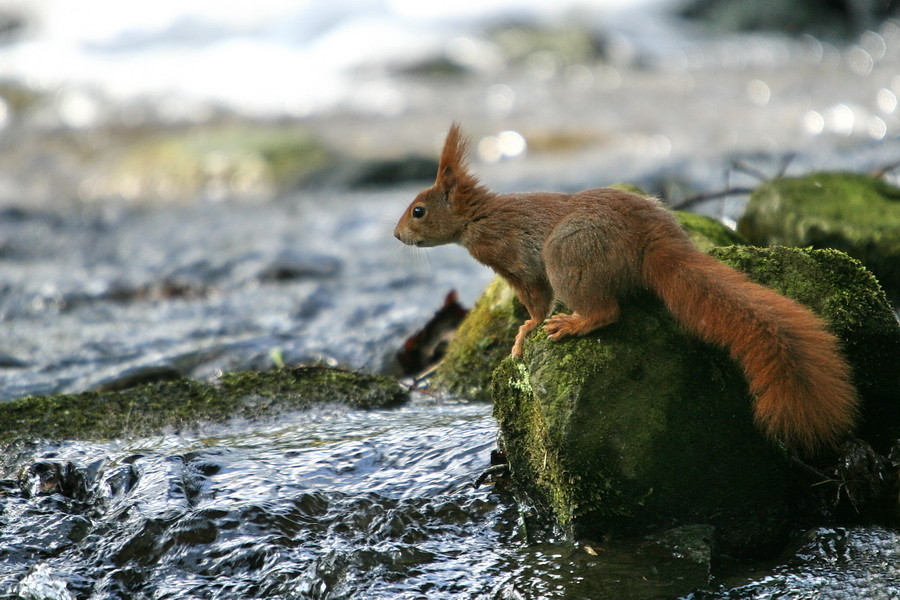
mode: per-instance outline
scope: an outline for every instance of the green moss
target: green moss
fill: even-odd
[[[607,186],[611,188],[629,192],[639,195],[644,196],[649,196],[642,188],[633,184],[623,183],[618,183],[609,186]]]
[[[645,298],[630,302],[620,321],[596,334],[552,344],[543,333],[533,335],[522,361],[504,360],[495,375],[495,413],[516,480],[560,525],[577,537],[597,537],[610,529],[628,531],[681,518],[684,522],[719,512],[722,520],[759,516],[759,508],[749,512],[755,501],[767,516],[771,510],[784,509],[785,497],[772,491],[783,486],[784,469],[753,425],[746,386],[740,372],[721,350],[711,348],[685,335],[655,299]],[[722,436],[708,435],[711,420]],[[729,482],[721,486],[702,485],[708,481]],[[738,472],[744,483],[731,482]],[[746,498],[735,507],[734,496]],[[528,387],[515,382],[530,378]],[[522,372],[520,364],[526,365],[528,376]]]
[[[88,392],[45,397],[31,396],[0,403],[0,418],[7,425],[0,435],[0,443],[20,438],[63,439],[105,439],[153,434],[166,429],[193,426],[205,421],[226,421],[233,418],[258,419],[274,416],[284,411],[302,409],[316,403],[337,402],[363,409],[395,406],[407,400],[408,393],[394,379],[323,367],[312,366],[288,368],[262,372],[243,372],[226,374],[215,384],[184,379],[143,385],[119,392]]]
[[[39,92],[32,88],[17,81],[7,80],[0,81],[0,96],[12,113],[17,115],[33,108],[43,100],[46,100],[46,94]]]
[[[697,247],[704,251],[709,251],[712,247],[747,244],[742,236],[711,217],[680,211],[674,211],[675,216],[683,228]]]
[[[759,245],[807,246],[839,249],[862,261],[878,278],[892,301],[900,302],[900,190],[879,178],[853,173],[815,173],[804,177],[775,179],[760,186],[754,191],[747,209],[738,226],[738,231],[752,243]]]
[[[598,50],[589,30],[580,27],[563,25],[548,27],[539,27],[529,23],[519,22],[511,22],[498,25],[488,32],[488,36],[509,61],[523,61],[536,56],[550,58],[555,62],[563,64],[579,64],[592,61],[596,56]]]
[[[732,246],[710,250],[710,254],[732,266],[749,274],[753,280],[776,290],[805,304],[833,325],[838,336],[867,321],[875,318],[884,328],[892,325],[890,305],[877,279],[861,262],[840,251],[832,249],[800,249],[784,247],[761,248],[749,246]]]
[[[323,168],[329,160],[328,152],[301,127],[288,124],[221,123],[167,131],[143,137],[127,146],[93,185],[93,195],[119,195],[127,197],[157,197],[187,199],[203,194],[240,196],[275,193],[295,188],[309,176]]]

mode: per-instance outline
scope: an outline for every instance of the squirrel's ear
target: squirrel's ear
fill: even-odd
[[[436,187],[445,192],[451,192],[456,188],[459,182],[459,178],[452,166],[440,166],[436,180]]]
[[[447,192],[453,190],[467,174],[465,162],[468,147],[468,143],[462,134],[458,123],[453,123],[447,135],[441,155],[436,182],[437,187]]]

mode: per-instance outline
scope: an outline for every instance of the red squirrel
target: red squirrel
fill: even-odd
[[[654,199],[617,189],[601,188],[571,194],[546,192],[500,194],[489,191],[468,170],[466,159],[468,143],[455,123],[445,139],[435,183],[417,195],[398,222],[393,235],[406,244],[423,248],[456,242],[508,281],[531,317],[518,329],[511,355],[521,357],[525,337],[541,324],[553,341],[590,332],[616,321],[620,314],[620,299],[641,288],[653,291],[683,327],[707,343],[726,348],[744,369],[754,400],[755,421],[767,435],[806,453],[832,445],[853,427],[858,402],[849,367],[842,357],[837,340],[808,308],[759,284],[696,248],[670,212]],[[561,301],[573,312],[549,315],[555,301]]]

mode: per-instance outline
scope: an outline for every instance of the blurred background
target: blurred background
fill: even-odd
[[[437,153],[450,122],[458,120],[473,139],[473,170],[497,191],[548,189],[569,191],[625,182],[733,224],[746,202],[745,190],[782,172],[796,174],[818,169],[887,170],[900,160],[900,25],[893,0],[583,0],[462,0],[446,3],[405,0],[258,0],[250,4],[194,0],[125,3],[112,0],[5,0],[0,5],[0,309],[5,335],[0,341],[0,375],[7,398],[31,392],[73,391],[179,375],[209,377],[226,370],[315,361],[388,371],[395,351],[439,306],[452,288],[470,306],[492,275],[457,247],[420,252],[398,246],[391,227],[412,197],[434,177]]]
[[[890,0],[771,0],[749,3],[736,0],[585,0],[581,1],[491,0],[438,3],[407,0],[260,0],[251,4],[228,4],[204,0],[125,3],[109,0],[6,0],[0,4],[0,127],[0,201],[4,204],[121,198],[126,200],[205,199],[268,196],[313,183],[335,185],[422,175],[415,160],[366,169],[358,164],[433,155],[450,120],[458,119],[475,135],[478,160],[501,164],[488,178],[538,186],[594,186],[612,178],[646,178],[649,170],[691,159],[715,159],[735,153],[831,150],[893,138],[897,132],[897,96],[900,92],[900,23],[890,20],[898,4]],[[694,164],[665,185],[696,187],[726,184],[720,164],[708,171]],[[530,163],[502,160],[529,156],[541,159]]]

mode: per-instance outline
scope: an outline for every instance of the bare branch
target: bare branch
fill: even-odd
[[[672,208],[681,209],[701,203],[706,201],[713,200],[735,195],[746,195],[753,192],[753,188],[731,188],[714,192],[702,193],[687,197],[675,203],[671,204]]]

